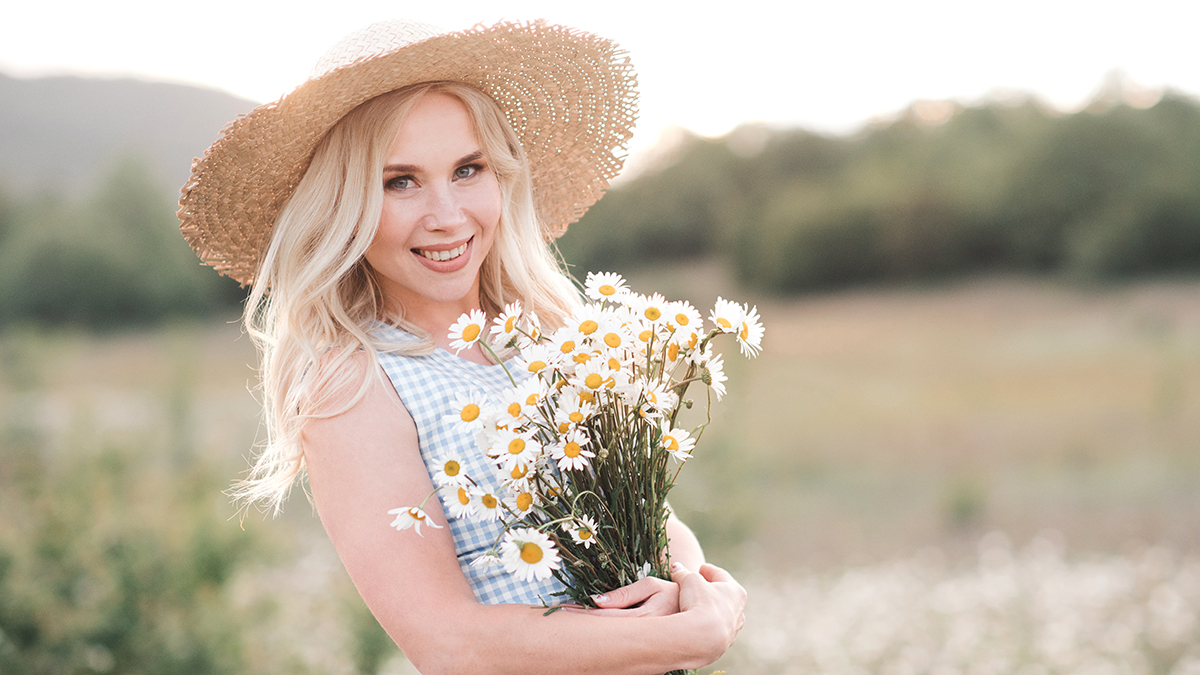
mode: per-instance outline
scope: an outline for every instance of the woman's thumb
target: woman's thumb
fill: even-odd
[[[687,578],[695,574],[694,572],[690,570],[680,562],[674,562],[671,567],[672,582],[682,585]]]

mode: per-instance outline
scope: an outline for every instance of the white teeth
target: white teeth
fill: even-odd
[[[447,261],[458,257],[464,253],[467,247],[466,242],[462,245],[454,249],[442,251],[430,251],[417,249],[422,256],[434,261]]]

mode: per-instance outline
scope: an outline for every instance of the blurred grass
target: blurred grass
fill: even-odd
[[[1006,276],[935,286],[856,290],[789,300],[755,297],[767,328],[763,356],[747,362],[726,342],[729,396],[713,408],[714,421],[672,495],[672,504],[696,530],[713,561],[748,575],[827,573],[921,555],[932,546],[970,565],[983,534],[999,529],[1020,545],[1046,530],[1058,531],[1067,557],[1123,553],[1155,545],[1186,555],[1200,546],[1200,281],[1181,278],[1092,288]],[[6,327],[0,334],[0,551],[0,667],[3,672],[161,672],[364,673],[404,670],[402,658],[367,614],[299,489],[278,522],[250,514],[242,529],[221,490],[243,471],[258,429],[252,347],[236,324],[215,321],[105,334]],[[706,314],[716,296],[750,300],[719,264],[647,269],[630,279],[635,290],[691,299]],[[37,647],[40,661],[12,661]]]

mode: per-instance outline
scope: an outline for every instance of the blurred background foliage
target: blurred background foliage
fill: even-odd
[[[1088,279],[1107,279],[1200,269],[1200,108],[1195,100],[1169,92],[1149,108],[1132,107],[1117,95],[1101,95],[1084,111],[1064,116],[1029,99],[964,108],[945,102],[919,102],[895,120],[847,137],[829,137],[804,131],[743,127],[720,139],[689,137],[680,141],[670,163],[615,188],[559,241],[564,256],[581,270],[621,268],[689,257],[726,258],[747,286],[786,294],[872,282],[927,280],[990,271],[1019,271]]]
[[[1200,541],[1200,314],[1200,102],[1175,93],[1133,102],[1115,85],[1078,113],[1063,114],[1026,99],[964,106],[928,101],[847,137],[747,125],[722,138],[683,137],[657,163],[615,186],[558,244],[577,276],[605,268],[626,273],[637,291],[658,291],[706,310],[718,294],[757,304],[768,327],[764,355],[754,362],[727,354],[730,396],[714,408],[714,424],[671,498],[715,560],[753,581],[759,598],[802,598],[751,613],[742,645],[722,664],[747,672],[921,672],[991,662],[994,672],[1200,672]],[[359,599],[303,496],[295,495],[282,519],[239,518],[222,491],[244,468],[258,432],[253,349],[235,323],[245,291],[201,265],[177,232],[174,162],[141,146],[83,142],[77,129],[62,136],[91,149],[71,171],[20,166],[51,155],[23,140],[15,169],[0,158],[0,673],[404,673],[409,667]],[[1005,668],[966,638],[902,631],[914,596],[930,597],[929,625],[976,626],[979,645],[1010,646]],[[1122,628],[1117,638],[1085,632],[1099,602]],[[1081,590],[1067,598],[1028,579],[1074,580]],[[796,651],[798,635],[845,659],[812,665],[817,648]],[[997,569],[1021,592],[995,605]],[[156,89],[195,113],[201,100],[171,88]],[[919,661],[952,644],[956,662]],[[117,107],[87,124],[132,119]],[[227,96],[203,125],[229,119]],[[1089,555],[1115,556],[1099,568],[1076,562]],[[1169,631],[1139,617],[1165,616]],[[49,140],[63,119],[37,132]]]

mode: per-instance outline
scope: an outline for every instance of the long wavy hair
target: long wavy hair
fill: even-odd
[[[468,85],[455,82],[432,82],[407,87],[369,100],[346,115],[318,145],[310,165],[278,219],[245,307],[244,324],[261,353],[261,398],[267,435],[247,477],[235,484],[230,496],[247,507],[255,503],[279,513],[293,484],[305,469],[301,433],[306,420],[340,414],[358,402],[380,371],[377,356],[380,351],[425,355],[435,349],[433,338],[405,319],[403,307],[385,306],[376,274],[363,257],[378,228],[383,202],[382,174],[388,148],[416,102],[429,93],[442,93],[458,99],[468,111],[477,138],[500,187],[503,208],[494,242],[480,269],[480,301],[485,312],[496,316],[509,301],[520,300],[526,310],[536,312],[547,328],[556,328],[581,302],[578,291],[546,240],[534,206],[528,162],[516,134],[492,98]],[[420,343],[394,344],[373,336],[373,327],[382,320],[423,338]]]

